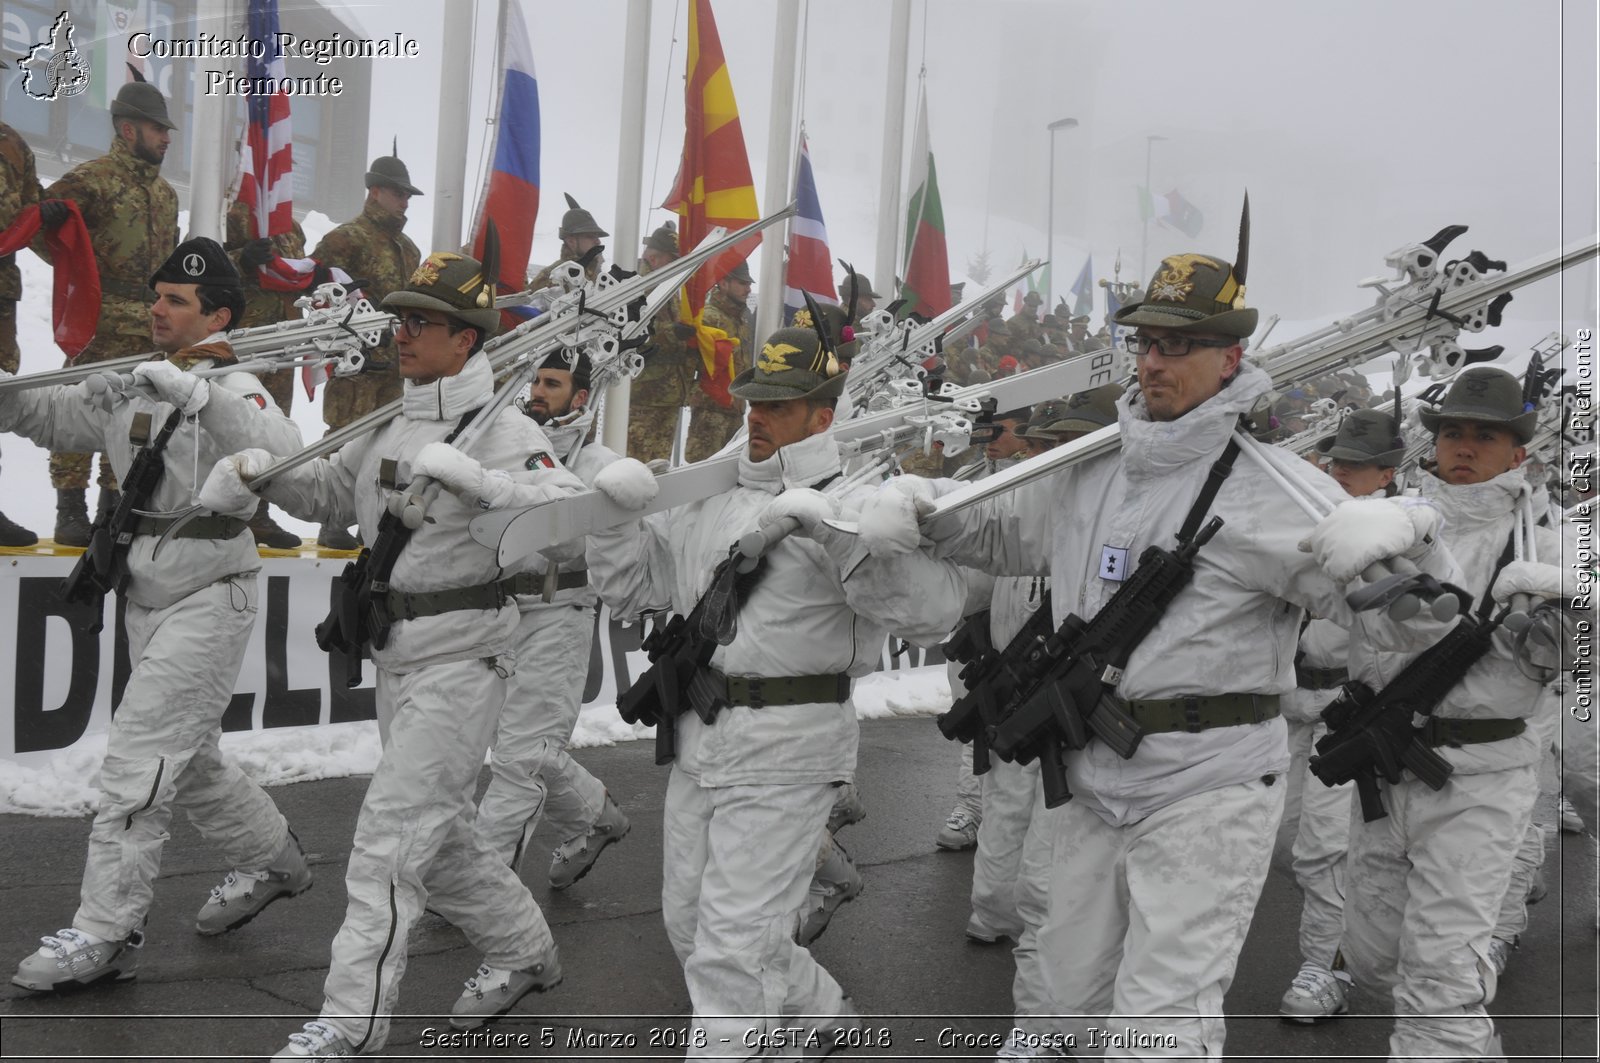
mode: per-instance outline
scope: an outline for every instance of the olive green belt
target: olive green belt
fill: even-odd
[[[479,585],[428,592],[407,593],[390,590],[383,599],[391,617],[396,620],[411,620],[460,610],[499,609],[508,598],[499,581]]]
[[[194,519],[179,529],[174,537],[179,539],[222,540],[232,539],[248,527],[248,522],[234,517],[212,514]],[[179,518],[137,515],[132,521],[131,532],[135,535],[162,535]]]
[[[1214,695],[1126,701],[1127,710],[1147,733],[1182,732],[1195,733],[1214,728],[1262,723],[1279,715],[1279,695],[1227,693]]]
[[[1430,716],[1425,724],[1419,731],[1419,737],[1424,744],[1432,748],[1443,746],[1457,747],[1505,740],[1522,734],[1526,728],[1526,721],[1520,718],[1506,719],[1500,718],[1458,719]]]
[[[498,582],[502,592],[508,595],[530,596],[544,594],[546,574],[523,571]],[[574,571],[560,572],[555,580],[555,589],[559,591],[580,588],[586,586],[588,581],[586,568]]]
[[[1320,668],[1298,664],[1296,668],[1296,681],[1299,688],[1311,690],[1324,690],[1340,687],[1350,679],[1346,668],[1334,667]]]
[[[774,677],[728,676],[713,668],[706,668],[696,675],[696,686],[732,705],[743,705],[758,709],[768,706],[817,703],[841,703],[850,697],[851,679],[845,674],[810,675]]]
[[[101,276],[100,281],[102,295],[108,295],[125,300],[154,304],[157,300],[157,294],[147,285]]]

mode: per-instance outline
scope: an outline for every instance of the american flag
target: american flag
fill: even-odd
[[[252,209],[252,237],[273,236],[291,231],[293,223],[292,202],[293,164],[290,105],[287,93],[281,90],[277,93],[247,96],[247,141],[242,151],[240,196]],[[278,0],[249,0],[248,17],[249,36],[257,43],[246,63],[249,78],[276,78],[280,86],[287,73],[284,58],[277,45],[279,29]]]
[[[818,302],[839,303],[831,271],[831,253],[809,156],[808,144],[802,132],[799,157],[796,195],[798,210],[791,223],[784,291],[784,321],[792,321],[795,313],[806,305],[802,292],[809,292]]]

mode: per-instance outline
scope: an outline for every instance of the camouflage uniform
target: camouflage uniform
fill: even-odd
[[[88,229],[100,275],[102,302],[95,338],[77,359],[77,365],[151,352],[149,307],[156,297],[146,282],[164,263],[178,243],[176,192],[160,174],[160,166],[140,160],[124,140],[116,139],[107,153],[73,169],[49,187],[47,198],[69,200],[78,206]],[[49,463],[51,483],[57,490],[87,488],[91,454],[52,453]],[[115,489],[115,477],[102,454],[99,484]],[[51,257],[42,232],[30,247],[48,262]]]
[[[551,275],[555,266],[562,262],[574,260],[577,256],[569,249],[564,246],[559,257],[556,262],[544,267],[530,280],[529,285],[530,290],[536,291],[552,285]],[[585,268],[585,275],[589,281],[595,280],[603,267],[603,255],[598,255]]]
[[[692,372],[700,358],[691,341],[680,334],[676,304],[668,304],[652,323],[651,350],[645,357],[645,369],[631,382],[630,391],[627,455],[641,461],[670,459],[681,406],[685,405],[693,381]],[[641,272],[650,272],[641,264]]]
[[[225,248],[241,275],[245,299],[245,310],[236,328],[249,328],[300,318],[300,311],[293,304],[299,293],[284,293],[265,291],[260,286],[257,271],[245,271],[240,262],[243,247],[253,239],[249,205],[242,200],[235,200],[227,215]],[[295,373],[293,369],[286,369],[260,376],[261,382],[283,413],[289,415],[293,394]],[[298,222],[293,222],[291,231],[271,237],[275,252],[285,258],[305,258],[305,235]]]
[[[710,456],[722,448],[744,423],[744,403],[736,398],[729,407],[721,406],[693,381],[704,365],[697,347],[690,345],[686,361],[689,374],[687,404],[692,408],[684,460],[692,463]],[[723,330],[738,341],[732,356],[732,374],[736,377],[749,367],[752,326],[747,305],[734,301],[718,287],[713,289],[706,301],[701,320],[704,326]]]
[[[0,230],[10,226],[23,208],[40,202],[40,191],[33,152],[20,134],[4,123],[0,123]],[[21,295],[21,275],[13,254],[0,258],[0,369],[13,373],[18,372],[20,357],[16,336],[16,307]]]
[[[311,256],[327,266],[343,268],[351,277],[364,282],[362,292],[376,307],[387,294],[403,288],[421,260],[419,249],[403,232],[405,215],[386,210],[369,197],[359,217],[330,231],[313,251]],[[324,387],[323,420],[329,428],[340,428],[362,415],[399,398],[403,390],[391,338],[386,335],[382,346],[371,355],[374,361],[387,364],[356,377],[330,380]]]

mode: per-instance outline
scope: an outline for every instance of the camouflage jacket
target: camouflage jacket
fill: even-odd
[[[630,405],[675,408],[686,404],[694,369],[699,365],[699,355],[692,341],[684,336],[678,322],[678,303],[675,299],[662,309],[651,323],[651,335],[644,359],[644,367],[630,385]],[[648,266],[641,262],[640,273],[650,273]]]
[[[556,262],[544,267],[531,277],[528,290],[536,291],[551,285],[551,273],[555,266],[562,262],[574,260],[577,256],[564,245]],[[599,274],[604,266],[604,257],[603,253],[594,258],[585,269],[586,277],[592,282]]]
[[[362,290],[375,307],[386,295],[403,287],[420,262],[421,257],[417,247],[403,232],[405,216],[384,209],[369,198],[357,218],[330,231],[313,250],[312,257],[326,265],[342,268],[353,278],[363,282]]]
[[[4,123],[0,123],[0,230],[9,227],[23,208],[38,203],[41,197],[33,152],[20,134]],[[16,301],[21,297],[21,276],[13,254],[0,258],[0,299]]]
[[[45,198],[70,200],[78,206],[88,229],[100,275],[104,302],[122,301],[145,304],[154,300],[147,284],[178,244],[177,197],[171,185],[160,176],[160,167],[137,158],[124,140],[116,139],[107,153],[80,165],[49,186]],[[51,259],[42,234],[30,245],[42,258]]]
[[[701,324],[707,327],[720,329],[739,342],[732,355],[732,375],[736,377],[750,366],[750,348],[753,341],[751,315],[747,306],[731,299],[719,288],[713,288],[708,296],[702,313]],[[696,385],[690,391],[690,405],[721,409],[730,409],[720,406]],[[698,371],[704,364],[696,347],[691,352],[695,358],[694,369]],[[742,411],[743,403],[735,398],[731,410]]]
[[[252,241],[250,207],[242,200],[235,200],[227,215],[225,248],[236,268],[240,270],[245,297],[245,310],[238,327],[246,328],[299,318],[299,311],[292,305],[300,293],[282,293],[261,290],[258,271],[245,272],[240,262],[243,247]],[[305,258],[305,235],[299,223],[294,221],[291,231],[271,237],[276,252],[286,258]]]

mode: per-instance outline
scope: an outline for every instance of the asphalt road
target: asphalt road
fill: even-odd
[[[137,981],[42,997],[7,985],[0,995],[0,1057],[22,1059],[263,1059],[318,1010],[331,941],[344,912],[343,871],[365,778],[294,784],[271,791],[306,846],[317,880],[309,894],[274,905],[248,926],[216,939],[194,934],[193,915],[224,872],[181,816],[173,823]],[[873,1043],[860,1053],[867,1058],[993,1058],[994,1049],[978,1047],[1009,1030],[1011,959],[1007,949],[971,945],[964,937],[972,854],[939,852],[932,841],[949,807],[956,754],[928,719],[869,721],[862,726],[860,785],[870,816],[841,835],[868,879],[863,895],[842,909],[813,951],[868,1016]],[[469,1048],[439,1042],[448,1008],[480,960],[455,929],[437,923],[416,929],[386,1059],[682,1058],[673,1038],[689,1014],[688,994],[662,928],[659,907],[661,815],[667,771],[654,766],[649,742],[579,753],[633,819],[632,833],[604,855],[592,874],[564,893],[549,890],[536,849],[524,872],[561,945],[566,982],[545,996],[531,996],[491,1029],[500,1042]],[[1589,836],[1559,835],[1549,851],[1550,895],[1532,910],[1531,925],[1492,1006],[1512,1058],[1596,1059],[1595,842]],[[1357,989],[1350,1017],[1314,1027],[1285,1025],[1276,1016],[1277,1001],[1299,965],[1294,943],[1300,899],[1292,882],[1275,872],[1269,877],[1227,1001],[1229,1058],[1344,1060],[1386,1056],[1389,1002]],[[89,821],[0,816],[0,962],[13,963],[70,920],[77,898]]]

